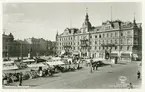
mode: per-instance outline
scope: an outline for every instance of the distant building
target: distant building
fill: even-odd
[[[40,38],[42,39],[38,39],[33,37],[31,38],[26,39],[23,41],[26,41],[29,45],[29,49],[32,49],[32,54],[35,56],[39,54],[39,55],[43,55],[47,50],[47,43],[44,39]]]
[[[46,55],[56,55],[56,42],[54,41],[47,41],[47,51]]]
[[[3,57],[5,57],[9,56],[10,53],[12,49],[14,38],[11,32],[9,35],[6,35],[5,33],[1,36],[3,36]]]
[[[93,27],[89,21],[89,17],[88,14],[86,14],[84,23],[83,23],[81,28],[80,29],[76,28],[66,28],[63,33],[59,34],[57,33],[56,37],[57,47],[57,54],[61,55],[61,52],[66,51],[68,51],[72,53],[72,54],[76,54],[78,53],[81,57],[85,57],[104,58],[109,58],[120,57],[121,59],[140,58],[141,58],[142,48],[142,40],[141,38],[142,34],[142,30],[141,23],[136,23],[135,19],[134,18],[133,22],[125,22],[118,20],[113,21],[109,21],[103,22],[101,26],[99,26]]]
[[[54,55],[56,51],[56,46],[55,42],[44,40],[46,39],[40,38],[34,38],[34,37],[22,40],[14,40],[14,37],[11,32],[9,35],[6,35],[4,32],[3,37],[3,57],[28,57],[28,55],[31,51],[32,56],[42,55],[46,55],[48,52],[50,56],[51,55],[53,54]]]

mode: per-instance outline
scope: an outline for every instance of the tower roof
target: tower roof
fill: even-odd
[[[89,18],[88,13],[86,13],[85,20],[82,26],[84,28],[88,27],[91,28],[91,23],[89,22]]]

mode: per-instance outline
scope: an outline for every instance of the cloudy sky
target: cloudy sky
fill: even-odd
[[[43,38],[49,40],[55,40],[55,35],[58,30],[59,34],[63,32],[66,27],[74,27],[79,28],[81,27],[84,20],[86,11],[86,7],[88,7],[89,18],[92,25],[95,26],[99,26],[103,22],[111,19],[111,5],[112,7],[112,18],[113,20],[118,19],[125,21],[133,21],[134,13],[135,13],[136,20],[137,22],[141,22],[141,3],[137,3],[133,2],[135,3],[4,3],[3,6],[3,30],[4,28],[6,34],[13,33],[15,39],[21,39],[33,37],[39,38]]]

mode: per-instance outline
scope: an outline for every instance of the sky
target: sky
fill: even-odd
[[[78,3],[4,3],[3,6],[3,30],[5,34],[9,34],[11,32],[14,36],[15,39],[22,39],[34,37],[37,38],[43,38],[47,40],[50,40],[55,41],[55,37],[57,32],[57,30],[60,35],[64,30],[66,28],[78,28],[80,29],[84,21],[86,12],[88,12],[89,18],[90,21],[93,26],[100,26],[103,22],[107,20],[111,20],[111,5],[112,7],[112,20],[114,20],[118,19],[124,21],[133,21],[134,15],[137,22],[142,22],[142,7],[141,3],[133,2],[120,2],[122,3],[116,2],[112,2],[106,3],[108,2],[103,3],[99,2],[91,3],[82,3],[76,2]],[[85,9],[88,8],[88,10]]]

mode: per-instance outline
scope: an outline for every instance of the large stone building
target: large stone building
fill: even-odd
[[[9,56],[9,52],[11,52],[11,49],[13,44],[14,38],[12,34],[11,33],[8,35],[6,35],[5,33],[1,36],[3,36],[3,57],[5,57]]]
[[[78,53],[81,57],[88,57],[103,58],[119,57],[123,59],[137,58],[141,58],[142,44],[141,35],[142,37],[142,30],[141,23],[136,23],[135,17],[133,21],[134,22],[125,22],[118,20],[113,21],[109,21],[103,22],[101,26],[99,26],[93,27],[89,21],[89,17],[88,14],[86,14],[84,23],[83,23],[81,28],[80,29],[74,28],[66,28],[62,34],[57,34],[56,36],[57,48],[57,52],[59,55],[63,52],[72,52],[70,53],[74,54]]]
[[[34,37],[22,40],[14,40],[14,37],[12,33],[11,33],[8,35],[7,36],[4,32],[3,37],[3,56],[4,58],[15,57],[27,57],[30,52],[31,52],[31,55],[34,56],[41,55],[39,56],[46,55],[53,55],[51,54],[55,55],[56,53],[55,54],[56,50],[56,42],[50,41],[48,41],[42,38],[34,38]]]
[[[7,36],[4,32],[3,37],[3,57],[15,57],[15,56],[19,57],[23,55],[24,56],[26,56],[28,52],[28,43],[25,42],[21,40],[14,40],[14,37],[12,33],[11,33],[8,35]]]

